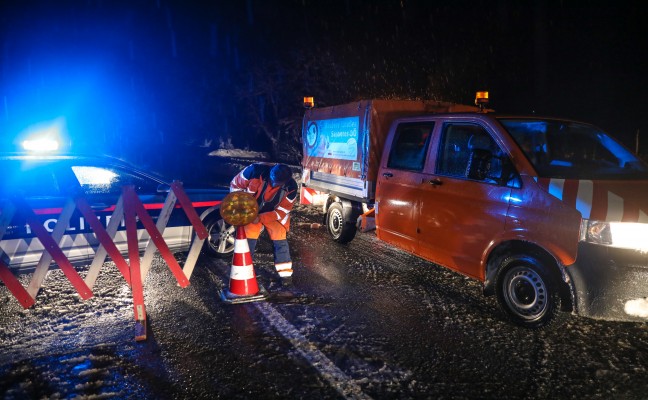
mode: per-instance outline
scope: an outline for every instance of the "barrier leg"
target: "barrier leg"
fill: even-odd
[[[146,340],[147,336],[146,313],[145,308],[139,256],[139,250],[137,233],[136,216],[135,207],[131,196],[124,196],[124,217],[126,226],[128,250],[130,265],[130,276],[134,307],[135,325],[135,340],[138,341]]]
[[[41,258],[38,263],[27,290],[31,297],[35,298],[42,285],[49,270],[52,257],[49,252],[43,252]],[[55,243],[59,244],[69,224],[69,221],[75,209],[75,204],[72,199],[68,199],[59,217],[55,227],[51,235]]]
[[[169,191],[164,205],[157,218],[156,227],[160,234],[163,235],[176,202],[176,198],[173,191]],[[152,263],[157,248],[154,242],[150,237],[141,260],[142,279],[145,281]]]
[[[7,265],[0,259],[0,280],[2,280],[10,291],[25,309],[31,307],[35,302],[34,298],[32,297],[13,274]],[[1,240],[15,213],[15,208],[13,204],[7,201],[0,204],[0,240]],[[2,248],[0,248],[0,256],[2,256],[3,252]]]
[[[24,308],[26,309],[32,306],[35,302],[34,298],[31,297],[27,291],[13,274],[10,270],[8,266],[0,259],[0,278]]]
[[[85,279],[86,284],[91,288],[93,287],[101,269],[108,255],[108,252],[105,246],[100,241],[100,245],[96,252]],[[110,238],[114,238],[117,231],[124,217],[123,206],[123,196],[120,196],[117,202],[109,223],[105,230]],[[125,269],[123,269],[118,267],[122,275],[130,287],[130,273],[129,268],[127,265]]]
[[[192,243],[192,245],[189,251],[183,267],[183,272],[187,279],[190,279],[197,261],[202,249],[205,239],[201,239],[196,235]]]

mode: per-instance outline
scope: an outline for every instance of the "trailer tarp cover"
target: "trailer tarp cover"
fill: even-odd
[[[314,108],[307,111],[304,117],[302,136],[303,144],[303,153],[302,166],[309,170],[375,182],[385,141],[392,123],[397,117],[452,112],[476,112],[477,107],[437,101],[375,100],[363,100],[342,105],[320,108]]]

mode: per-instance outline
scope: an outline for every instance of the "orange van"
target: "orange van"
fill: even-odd
[[[646,321],[648,317],[648,166],[616,140],[595,126],[575,121],[533,116],[508,116],[485,112],[473,107],[438,102],[370,100],[306,111],[303,133],[304,150],[301,202],[322,203],[328,232],[341,244],[352,240],[358,228],[375,227],[378,238],[435,263],[482,281],[485,295],[496,295],[500,305],[513,322],[529,328],[543,327],[564,316],[564,311],[601,319]]]

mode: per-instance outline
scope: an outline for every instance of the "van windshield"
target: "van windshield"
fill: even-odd
[[[648,179],[648,166],[617,141],[593,126],[575,122],[558,120],[499,118],[499,121],[515,140],[534,167],[540,177],[548,178],[585,179],[595,180],[602,179],[620,180],[641,179]]]

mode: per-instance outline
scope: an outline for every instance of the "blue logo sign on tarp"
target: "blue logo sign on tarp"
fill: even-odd
[[[348,160],[356,160],[358,151],[359,129],[359,117],[351,117],[310,121],[308,124],[305,138],[307,155],[313,157],[330,158]]]

